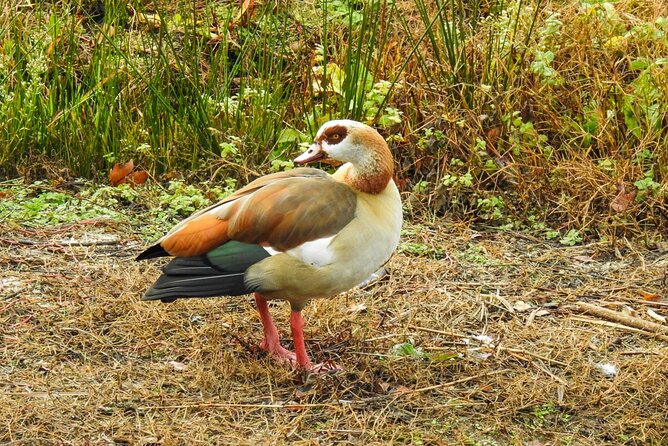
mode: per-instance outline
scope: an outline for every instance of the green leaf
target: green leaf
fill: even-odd
[[[299,142],[303,141],[303,135],[298,131],[294,129],[288,128],[284,128],[281,132],[278,137],[277,144],[283,144]]]
[[[633,70],[637,70],[641,71],[646,69],[651,65],[651,61],[649,59],[645,58],[639,58],[630,62],[630,68]]]
[[[397,344],[392,347],[392,353],[399,356],[423,357],[425,355],[422,349],[417,348],[410,343],[406,342],[407,343]]]
[[[451,361],[455,359],[457,359],[461,357],[459,353],[455,352],[440,352],[442,353],[437,353],[429,356],[429,360],[436,362],[442,362]]]

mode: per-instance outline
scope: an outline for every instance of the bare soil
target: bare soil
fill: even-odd
[[[307,347],[315,361],[332,360],[345,369],[336,373],[307,376],[273,360],[255,347],[261,339],[261,325],[250,298],[191,299],[168,304],[140,302],[140,295],[158,275],[159,262],[135,263],[133,258],[149,240],[139,240],[129,228],[101,222],[29,230],[4,223],[0,244],[0,444],[133,445],[231,444],[504,445],[668,445],[668,326],[660,317],[668,315],[667,246],[622,240],[572,247],[553,246],[524,234],[495,231],[461,224],[411,225],[404,241],[428,249],[419,257],[400,251],[388,264],[390,274],[375,284],[325,301],[315,301],[305,310]],[[289,348],[288,305],[277,302],[272,310]]]

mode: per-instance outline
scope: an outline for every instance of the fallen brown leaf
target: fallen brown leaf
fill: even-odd
[[[135,185],[139,185],[145,183],[149,176],[147,171],[134,171],[136,172],[132,172],[127,178],[131,181],[127,181],[130,183]]]
[[[617,196],[611,201],[610,205],[613,210],[617,212],[623,212],[627,210],[637,195],[635,189],[630,192],[625,192],[625,187],[623,183],[618,186],[619,192]]]
[[[254,0],[242,0],[241,9],[241,23],[247,23],[250,18],[254,17]]]
[[[117,186],[121,184],[128,184],[132,187],[145,183],[148,178],[148,172],[144,171],[134,171],[134,164],[132,159],[126,163],[122,165],[120,163],[116,163],[110,171],[109,175],[109,179],[112,186]]]
[[[109,179],[112,186],[116,186],[123,183],[125,179],[134,169],[134,164],[133,160],[129,160],[128,162],[122,165],[120,163],[116,163],[110,171],[109,174]]]
[[[657,301],[661,300],[661,295],[654,293],[650,293],[642,291],[639,293],[643,296],[643,300],[648,301]]]

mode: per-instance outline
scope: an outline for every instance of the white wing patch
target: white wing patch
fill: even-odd
[[[271,247],[265,246],[263,246],[266,252],[272,256],[280,253],[282,251],[278,251]]]
[[[330,245],[332,241],[336,236],[333,236],[306,242],[292,249],[285,251],[285,253],[297,258],[303,262],[316,267],[321,267],[332,263],[334,259],[334,253]],[[268,246],[263,246],[266,252],[273,256],[283,252]]]
[[[331,242],[337,236],[332,236],[307,242],[286,252],[288,254],[298,258],[305,263],[318,267],[321,267],[332,263],[334,259],[334,253],[330,246]]]

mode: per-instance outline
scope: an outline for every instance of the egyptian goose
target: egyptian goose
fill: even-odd
[[[173,301],[177,298],[194,297],[233,296],[253,293],[265,334],[260,347],[275,357],[314,371],[305,348],[301,310],[313,298],[331,297],[355,287],[366,279],[390,258],[398,244],[402,222],[402,207],[398,190],[393,181],[393,159],[385,141],[377,131],[366,125],[352,120],[336,120],[325,123],[319,130],[311,147],[293,161],[300,164],[331,159],[345,163],[332,175],[315,168],[298,168],[261,177],[219,202],[194,214],[177,225],[156,243],[139,255],[138,260],[170,255],[176,257],[163,268],[163,273],[144,295],[143,300]],[[280,346],[278,331],[270,315],[267,300],[287,300],[291,307],[290,325],[295,347],[295,354]]]

